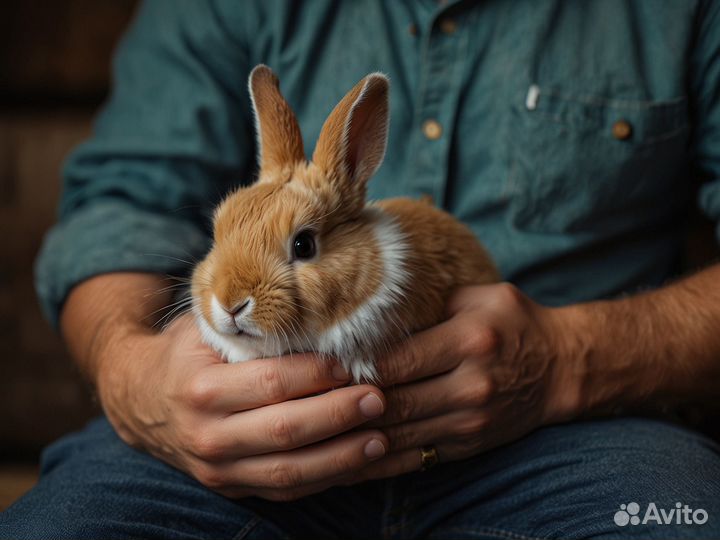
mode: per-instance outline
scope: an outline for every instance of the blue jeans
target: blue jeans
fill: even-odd
[[[439,465],[430,471],[349,487],[340,487],[293,502],[280,503],[251,498],[234,501],[215,494],[181,472],[121,442],[105,419],[94,420],[85,430],[66,437],[49,447],[43,455],[41,480],[35,488],[0,516],[0,538],[223,538],[246,539],[331,538],[489,538],[516,539],[541,538],[720,538],[720,452],[717,444],[699,434],[668,423],[648,419],[626,418],[574,423],[541,429],[517,442],[466,461]],[[678,524],[674,513],[667,525],[654,519],[641,523],[652,503],[667,514],[680,502],[696,513],[687,515],[705,523]]]

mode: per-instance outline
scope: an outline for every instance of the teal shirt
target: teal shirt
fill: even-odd
[[[687,209],[698,202],[709,217],[720,221],[720,2],[695,0],[498,0],[443,2],[412,0],[286,0],[150,0],[144,4],[114,60],[114,91],[97,120],[94,136],[75,151],[66,164],[59,222],[48,235],[36,267],[38,292],[47,314],[54,322],[72,286],[99,273],[128,270],[186,274],[209,247],[211,209],[232,187],[251,182],[256,174],[254,133],[246,82],[252,66],[265,62],[278,73],[285,96],[296,111],[310,156],[324,118],[347,91],[368,72],[383,71],[391,80],[391,125],[386,160],[368,187],[370,198],[431,195],[434,201],[468,224],[491,252],[505,278],[542,303],[556,305],[608,297],[661,284],[677,271]],[[697,182],[703,182],[698,201],[694,200]]]

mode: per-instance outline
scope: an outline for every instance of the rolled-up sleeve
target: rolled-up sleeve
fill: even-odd
[[[232,186],[248,179],[254,166],[254,141],[245,83],[250,65],[237,20],[231,23],[222,10],[233,4],[191,0],[150,0],[143,5],[115,55],[113,92],[96,121],[93,137],[77,149],[68,159],[63,172],[64,183],[58,222],[47,235],[36,263],[36,288],[47,317],[56,325],[62,305],[72,287],[93,275],[119,271],[143,271],[187,275],[192,260],[202,256],[209,244],[209,224],[213,206]]]
[[[716,236],[720,243],[720,2],[706,2],[699,14],[697,38],[692,54],[690,68],[691,85],[690,89],[693,109],[693,152],[694,164],[698,173],[704,181],[699,192],[699,203],[705,214],[717,223]]]

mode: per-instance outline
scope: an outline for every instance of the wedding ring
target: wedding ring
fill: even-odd
[[[434,446],[425,446],[420,448],[421,456],[421,471],[426,471],[435,466],[439,461],[439,456],[437,450]]]

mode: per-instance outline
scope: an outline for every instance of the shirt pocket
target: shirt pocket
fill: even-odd
[[[611,231],[636,227],[668,214],[678,205],[686,188],[680,184],[687,161],[688,127],[687,99],[683,97],[665,101],[651,101],[616,99],[590,93],[566,93],[532,85],[525,100],[512,109],[509,133],[510,167],[507,192],[510,197],[510,216],[513,227],[529,231],[555,233]]]

